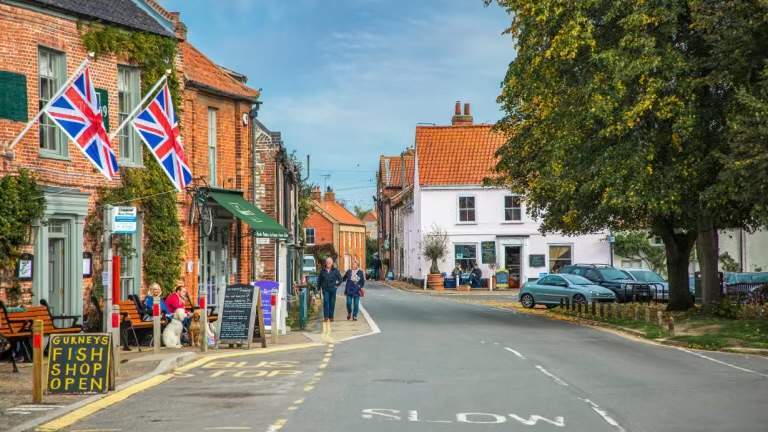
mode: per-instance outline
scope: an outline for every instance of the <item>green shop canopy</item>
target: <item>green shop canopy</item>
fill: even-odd
[[[252,229],[254,237],[287,239],[289,235],[287,230],[275,220],[266,214],[258,208],[244,199],[241,193],[224,191],[214,191],[212,190],[208,192],[209,197],[231,212],[234,216],[248,224]]]

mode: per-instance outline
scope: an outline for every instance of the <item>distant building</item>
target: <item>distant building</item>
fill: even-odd
[[[377,192],[376,207],[378,223],[378,246],[380,257],[397,278],[403,277],[402,271],[404,263],[403,237],[405,233],[402,225],[403,217],[403,198],[412,190],[414,170],[415,152],[414,148],[408,148],[398,156],[381,156],[377,176]]]
[[[398,239],[395,249],[400,256],[393,256],[393,267],[403,266],[399,272],[403,277],[421,281],[428,272],[430,264],[422,254],[423,238],[436,226],[447,232],[449,242],[447,256],[438,263],[442,272],[451,273],[456,266],[467,272],[477,263],[485,279],[492,274],[492,268],[506,268],[509,272],[510,287],[515,287],[530,279],[536,279],[565,265],[575,263],[604,263],[610,260],[610,249],[605,232],[573,237],[554,234],[543,235],[539,230],[540,222],[527,215],[525,202],[522,197],[500,187],[484,186],[484,178],[492,177],[496,160],[495,153],[505,141],[505,137],[492,129],[490,124],[474,124],[468,103],[463,110],[457,101],[451,126],[416,126],[413,186],[403,188],[382,200],[396,216],[385,227],[393,231],[383,233],[383,237]],[[380,177],[387,177],[387,172],[380,173]],[[385,180],[383,190],[387,189]]]
[[[331,243],[338,254],[338,267],[343,272],[350,268],[353,259],[358,259],[361,268],[365,268],[365,250],[366,228],[364,223],[348,210],[336,201],[335,194],[329,187],[323,196],[317,187],[311,191],[312,209],[304,223],[305,243],[307,247]]]
[[[377,238],[378,230],[378,222],[377,213],[372,210],[367,213],[363,218],[363,222],[365,223],[366,228],[366,232],[367,238],[372,239],[372,240]]]

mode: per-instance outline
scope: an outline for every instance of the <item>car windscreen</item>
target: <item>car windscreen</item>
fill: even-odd
[[[667,282],[663,278],[656,273],[652,271],[648,270],[629,271],[638,281],[645,282],[649,282],[656,283]]]
[[[576,275],[572,274],[560,274],[560,276],[566,279],[573,284],[578,285],[589,285],[593,284],[593,282],[581,276]]]
[[[627,275],[626,275],[621,271],[615,268],[601,268],[597,271],[599,271],[604,279],[609,281],[614,280],[621,280],[628,279]]]
[[[314,267],[315,265],[315,261],[310,259],[304,259],[303,262],[303,266],[306,267]]]

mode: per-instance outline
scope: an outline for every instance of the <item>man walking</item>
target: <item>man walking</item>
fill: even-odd
[[[334,263],[333,258],[330,256],[326,258],[324,267],[321,271],[318,277],[318,285],[322,291],[323,299],[323,307],[324,321],[333,321],[335,308],[336,294],[337,287],[342,283],[342,278],[338,269],[334,267]]]

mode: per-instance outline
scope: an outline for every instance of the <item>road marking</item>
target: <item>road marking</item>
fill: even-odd
[[[507,347],[504,349],[512,353],[518,357],[519,358],[524,360],[527,358],[524,356],[519,352],[511,348]]]
[[[539,421],[545,422],[558,427],[565,427],[565,421],[564,417],[560,416],[556,416],[553,420],[542,416],[536,415],[530,415],[527,420],[521,417],[514,414],[509,414],[510,417],[515,420],[522,424],[530,426],[536,426]]]
[[[299,399],[293,402],[293,404],[298,405],[298,404],[302,404],[304,401],[303,397],[302,399]]]
[[[237,426],[221,426],[217,427],[209,427],[203,428],[206,430],[249,430],[253,429],[251,427]]]
[[[276,432],[283,428],[287,421],[286,419],[277,419],[267,430],[267,432]]]
[[[38,412],[47,411],[62,407],[62,405],[36,405],[30,404],[28,405],[21,405],[13,407],[6,409],[5,414],[8,415],[28,415],[34,412]]]
[[[499,342],[495,342],[492,344],[496,345],[499,345]]]
[[[117,432],[123,430],[121,429],[117,429],[114,428],[110,429],[74,429],[70,431],[72,432]]]
[[[558,427],[565,427],[565,419],[562,415],[549,418],[535,414],[531,414],[526,418],[512,413],[505,415],[501,415],[493,413],[477,412],[465,412],[455,414],[456,423],[475,424],[497,424],[506,423],[511,419],[523,425],[530,426],[536,426],[540,421]],[[419,415],[417,410],[407,410],[407,418],[404,419],[400,414],[404,412],[396,409],[373,408],[361,410],[361,418],[368,420],[377,419],[385,421],[404,421],[422,423],[439,423],[448,424],[455,423],[451,420],[419,420]],[[624,432],[623,429],[619,432]]]
[[[555,375],[548,371],[540,365],[536,365],[535,367],[543,373],[551,378],[557,383],[560,385],[564,386],[568,386],[568,384],[564,381]]]
[[[364,307],[361,301],[360,308],[360,313],[363,315],[371,330],[370,332],[363,334],[349,337],[342,340],[336,342],[344,342],[348,341],[381,333],[380,329],[369,313]]]
[[[614,419],[608,415],[606,411],[602,409],[595,403],[589,399],[583,398],[578,398],[589,405],[590,405],[591,409],[599,415],[610,425],[615,428],[617,432],[626,432],[626,430]]]
[[[744,372],[758,375],[763,377],[768,378],[768,374],[761,373],[753,370],[728,363],[705,355],[698,352],[679,347],[674,347],[679,350],[710,361]]]
[[[489,413],[470,412],[468,413],[460,413],[456,414],[457,422],[461,423],[480,424],[495,424],[504,423],[507,421],[506,417],[500,415]],[[486,417],[482,420],[477,418],[479,417]],[[469,417],[474,417],[474,420]]]
[[[452,421],[448,420],[426,420],[427,423],[452,423]]]

